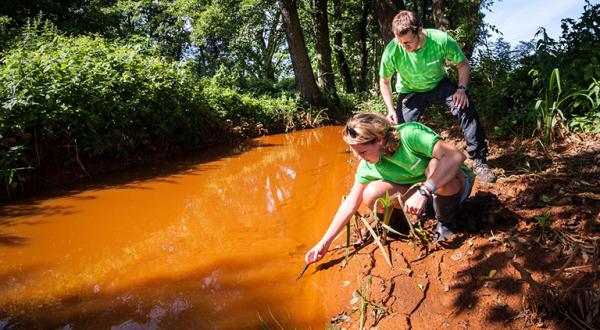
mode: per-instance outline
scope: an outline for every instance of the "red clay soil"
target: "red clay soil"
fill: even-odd
[[[567,136],[552,146],[544,146],[536,140],[495,142],[491,147],[489,162],[499,180],[494,184],[476,184],[470,198],[465,204],[459,220],[464,230],[444,245],[414,242],[408,239],[393,239],[387,246],[394,267],[389,267],[378,247],[371,241],[350,248],[351,256],[344,268],[344,237],[336,241],[340,244],[318,267],[326,276],[323,295],[332,317],[332,329],[376,328],[381,329],[518,329],[529,328],[572,329],[600,329],[600,160],[600,133],[586,133]],[[457,145],[465,146],[455,130],[441,134]],[[424,227],[431,234],[435,220],[431,217],[424,221]],[[365,306],[361,323],[361,307]],[[357,234],[350,241],[358,241]]]

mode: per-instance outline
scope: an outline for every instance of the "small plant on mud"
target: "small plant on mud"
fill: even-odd
[[[551,224],[551,222],[550,218],[551,214],[550,211],[546,211],[540,216],[535,216],[534,218],[537,222],[542,228],[545,228]]]
[[[373,239],[377,245],[380,249],[388,265],[392,268],[392,264],[390,259],[379,237],[376,233],[375,231],[364,217],[360,217],[369,232],[372,235]],[[377,227],[377,223],[375,226]]]
[[[414,229],[414,231],[417,236],[422,244],[426,245],[429,241],[429,238],[427,232],[422,226],[420,221],[419,221]]]
[[[364,329],[367,314],[367,310],[370,305],[377,313],[384,314],[388,313],[386,309],[372,302],[368,299],[370,287],[372,283],[372,279],[370,275],[368,275],[363,289],[362,282],[359,277],[359,288],[354,293],[354,297],[351,303],[356,304],[360,298],[360,306],[358,309],[360,313],[360,325],[359,329]]]
[[[380,220],[377,214],[378,206],[379,204],[384,211],[383,218],[383,222],[382,226],[388,229],[389,227],[389,223],[393,209],[388,190],[386,192],[385,198],[379,198],[374,202],[373,209],[373,217],[378,224]],[[384,243],[386,242],[387,234],[386,230],[381,230],[382,239]]]
[[[542,231],[538,239],[538,240],[542,241],[540,240],[548,241],[548,240],[552,241],[552,236],[554,236],[550,227],[551,222],[550,217],[551,215],[550,211],[545,211],[542,215],[534,217],[538,225],[541,229]]]
[[[401,235],[386,224],[381,222],[377,216],[376,209],[378,202],[383,203],[388,206],[392,204],[389,201],[389,194],[386,194],[387,200],[379,198],[375,203],[375,207],[373,212],[374,224],[375,229],[371,226],[367,220],[360,213],[356,212],[353,218],[356,227],[361,240],[364,241],[361,233],[359,228],[357,219],[361,220],[375,242],[380,249],[386,261],[391,268],[392,266],[390,258],[386,252],[382,242],[381,236],[381,230],[377,229],[380,227],[384,227],[386,229]],[[352,219],[346,224],[346,245],[345,260],[344,267],[347,263],[349,254],[350,236],[350,230]],[[389,214],[387,217],[389,223]],[[386,212],[391,213],[389,210]],[[377,234],[378,231],[380,235]],[[384,215],[384,219],[386,218]]]

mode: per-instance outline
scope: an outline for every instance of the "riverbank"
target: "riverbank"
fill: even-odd
[[[489,160],[499,180],[494,184],[476,184],[470,199],[466,202],[461,218],[464,230],[451,241],[442,245],[404,240],[391,241],[387,249],[394,267],[388,266],[381,252],[373,242],[352,247],[348,264],[344,269],[344,237],[337,240],[337,250],[326,257],[318,267],[325,274],[322,289],[330,304],[339,308],[330,315],[333,328],[420,329],[440,328],[457,329],[505,329],[542,328],[563,329],[600,327],[597,311],[600,305],[600,287],[598,279],[600,267],[600,188],[597,181],[600,176],[600,133],[572,134],[552,146],[544,146],[533,139],[496,141],[492,144]],[[437,129],[456,145],[464,145],[456,128],[449,130]],[[428,219],[423,225],[430,233],[433,229],[434,219]]]

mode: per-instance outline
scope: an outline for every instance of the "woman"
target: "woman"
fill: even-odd
[[[373,113],[360,113],[349,119],[344,129],[343,138],[361,160],[356,172],[356,180],[348,196],[341,204],[332,222],[323,237],[305,256],[307,264],[319,261],[327,252],[332,241],[363,202],[371,207],[377,198],[382,197],[389,191],[390,197],[395,202],[394,207],[398,207],[397,196],[404,193],[415,183],[422,183],[416,192],[405,201],[404,211],[410,214],[421,215],[425,210],[428,200],[432,200],[434,210],[438,221],[435,232],[434,242],[443,241],[449,238],[456,228],[455,220],[457,211],[461,203],[469,196],[473,183],[473,174],[463,163],[466,157],[455,147],[443,141],[441,137],[427,127],[417,122],[411,122],[393,126],[381,115]]]

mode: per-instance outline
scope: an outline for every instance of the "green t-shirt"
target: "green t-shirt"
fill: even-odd
[[[407,52],[395,37],[388,45],[383,52],[380,69],[380,77],[385,78],[391,78],[393,74],[398,73],[398,77],[396,86],[396,90],[403,93],[416,92],[424,92],[432,90],[438,84],[440,80],[447,76],[445,68],[446,61],[456,64],[463,61],[465,57],[456,41],[445,32],[434,29],[425,29],[426,35],[426,40],[422,48],[414,52]]]
[[[416,122],[409,122],[393,127],[399,131],[400,139],[400,144],[398,150],[390,157],[384,156],[375,164],[371,164],[362,159],[356,171],[356,180],[363,184],[382,179],[397,184],[413,184],[419,182],[425,181],[425,171],[432,157],[433,148],[436,142],[442,138],[432,130],[423,124]]]

